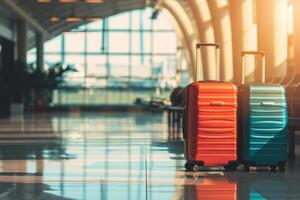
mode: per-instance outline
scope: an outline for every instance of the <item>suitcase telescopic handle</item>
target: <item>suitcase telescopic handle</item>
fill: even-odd
[[[203,47],[209,47],[207,46],[212,47],[220,48],[220,44],[216,43],[199,43],[195,46],[198,48]]]
[[[242,72],[241,77],[242,75],[242,79],[241,83],[244,84],[245,82],[245,77],[246,75],[245,70],[246,72],[245,67],[245,56],[248,55],[252,55],[257,56],[255,55],[260,55],[262,59],[262,73],[261,82],[264,83],[265,83],[265,70],[266,66],[265,68],[266,63],[265,52],[263,51],[243,51],[241,52],[242,60]]]
[[[216,73],[218,79],[220,79],[220,48],[220,44],[216,43],[198,43],[196,46],[197,51],[196,52],[197,53],[196,60],[196,81],[199,81],[200,79],[200,63],[201,59],[198,57],[201,57],[201,52],[199,51],[198,53],[198,49],[199,50],[204,47],[215,47],[216,51],[216,67],[217,65]]]

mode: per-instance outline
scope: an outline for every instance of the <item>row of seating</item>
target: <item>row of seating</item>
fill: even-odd
[[[300,74],[288,74],[288,75],[284,77],[280,77],[272,78],[274,79],[267,81],[270,83],[276,83],[280,84],[285,87],[286,91],[287,102],[288,106],[288,113],[290,118],[300,118]]]
[[[285,87],[286,91],[286,95],[288,107],[288,110],[289,118],[300,118],[300,73],[298,74],[288,74],[287,76],[283,77],[278,77],[271,79],[267,80],[267,83],[276,83],[280,84]],[[185,91],[183,87],[176,87],[172,92],[170,96],[170,99],[173,107],[174,106],[184,107],[184,105]]]

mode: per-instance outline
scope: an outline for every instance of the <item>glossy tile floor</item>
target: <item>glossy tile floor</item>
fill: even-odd
[[[68,114],[26,115],[28,116],[0,120],[0,199],[59,199],[142,200],[147,199],[151,200],[210,199],[300,199],[300,159],[289,162],[285,173],[263,171],[247,173],[241,171],[235,172],[210,171],[193,173],[184,171],[183,142],[178,137],[177,133],[169,133],[167,125],[167,118],[165,114],[155,113],[76,113]]]

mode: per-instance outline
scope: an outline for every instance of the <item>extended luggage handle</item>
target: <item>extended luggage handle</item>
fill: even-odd
[[[198,43],[196,46],[196,77],[196,81],[199,81],[200,77],[200,59],[198,59],[198,55],[199,56],[201,57],[201,53],[200,48],[203,47],[215,47],[216,51],[216,67],[217,65],[216,74],[218,79],[220,80],[220,44],[216,43]]]
[[[265,83],[265,71],[266,65],[265,67],[266,63],[265,52],[263,51],[243,51],[241,52],[242,60],[242,75],[241,73],[242,78],[241,83],[244,84],[245,82],[245,73],[246,75],[245,70],[246,72],[245,67],[245,56],[248,55],[260,55],[262,59],[262,73],[261,82],[264,83]]]

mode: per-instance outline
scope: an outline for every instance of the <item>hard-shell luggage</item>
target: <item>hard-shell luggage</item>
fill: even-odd
[[[239,161],[243,162],[245,171],[249,171],[250,166],[268,166],[274,171],[278,165],[280,171],[284,170],[288,155],[287,146],[287,106],[284,87],[278,84],[264,84],[265,76],[265,56],[264,52],[242,52],[243,62],[243,79],[242,84],[239,88],[239,148]],[[248,54],[256,55],[258,54],[262,56],[263,60],[262,79],[262,83],[244,84],[244,56]]]
[[[237,89],[235,84],[216,81],[201,81],[190,84],[186,89],[186,100],[184,117],[185,155],[187,162],[185,166],[187,170],[192,170],[197,171],[200,166],[206,167],[217,166],[225,167],[226,170],[236,170],[237,164],[237,118]],[[216,47],[217,52],[216,61],[218,67],[219,65],[219,44],[197,44],[197,60],[199,63],[200,48],[209,47],[209,46]]]

